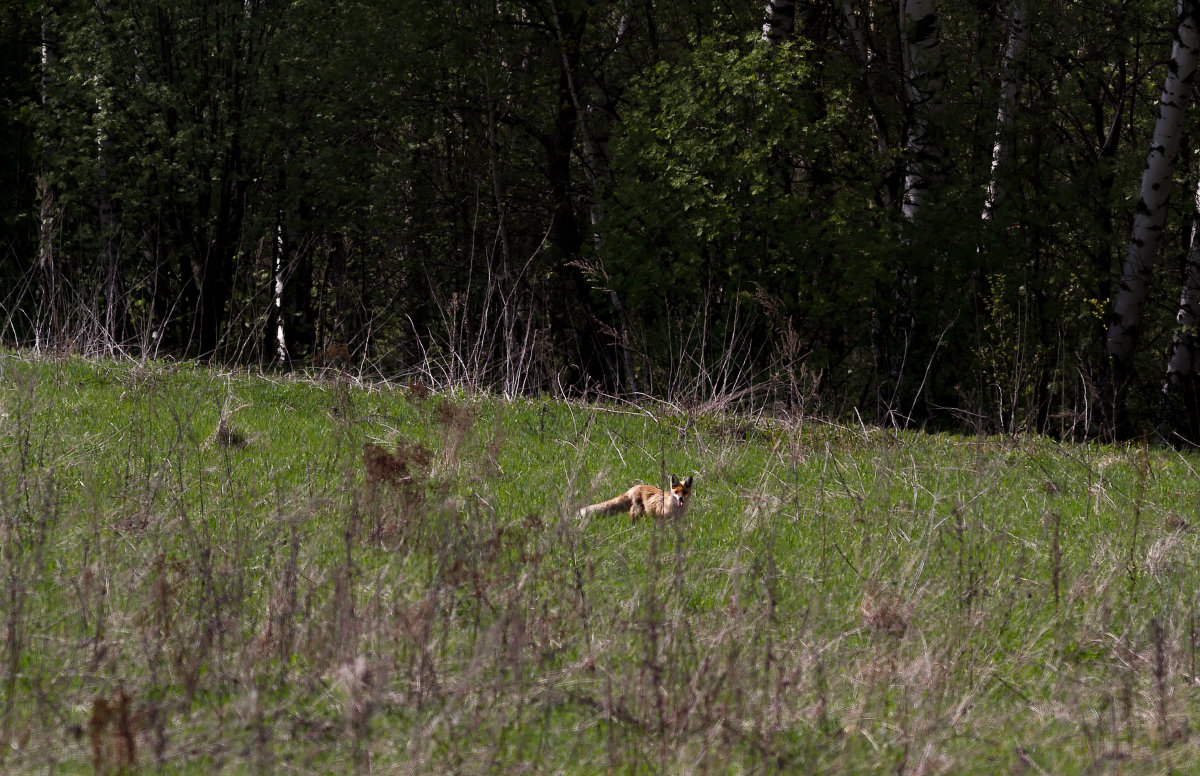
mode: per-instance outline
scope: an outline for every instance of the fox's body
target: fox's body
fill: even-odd
[[[625,492],[612,499],[582,508],[579,512],[580,517],[595,515],[608,515],[627,510],[632,520],[646,514],[656,518],[680,517],[686,510],[691,491],[693,478],[689,476],[681,481],[672,474],[670,490],[665,492],[658,488],[643,484],[635,485]]]

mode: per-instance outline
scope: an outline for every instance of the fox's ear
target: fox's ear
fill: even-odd
[[[683,480],[682,485],[686,488],[691,488],[693,480],[693,476],[689,476]]]
[[[679,486],[680,482],[675,474],[670,474],[670,483],[672,488]]]

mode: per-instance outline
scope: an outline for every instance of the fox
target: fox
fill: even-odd
[[[681,481],[673,473],[670,478],[670,490],[665,493],[660,489],[649,485],[641,484],[635,485],[625,492],[611,499],[581,508],[578,513],[581,518],[593,515],[610,515],[628,509],[630,518],[635,520],[642,515],[648,514],[655,518],[667,518],[680,517],[686,512],[692,489],[693,477],[689,476]]]

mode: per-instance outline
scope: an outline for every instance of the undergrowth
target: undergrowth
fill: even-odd
[[[0,766],[3,772],[524,772],[1113,773],[1185,772],[1196,759],[1198,623],[1195,457],[1163,449],[1058,444],[1041,438],[962,438],[736,416],[434,393],[425,386],[275,378],[176,365],[28,359],[9,353],[0,357]],[[672,473],[697,475],[688,516],[676,522],[577,517],[578,507]]]

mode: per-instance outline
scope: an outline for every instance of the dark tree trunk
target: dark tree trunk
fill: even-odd
[[[585,234],[574,202],[575,192],[572,183],[572,155],[579,124],[579,114],[573,94],[573,76],[579,71],[582,39],[586,28],[586,12],[556,9],[553,20],[559,32],[562,55],[556,94],[557,103],[551,131],[539,137],[547,155],[547,175],[551,197],[552,219],[549,236],[563,271],[574,276],[575,298],[579,304],[554,304],[554,329],[572,331],[580,353],[581,382],[585,384],[605,384],[616,371],[604,355],[603,344],[594,331],[595,312],[590,301],[591,289],[577,263],[582,255]],[[613,387],[619,389],[619,380],[613,380]]]

